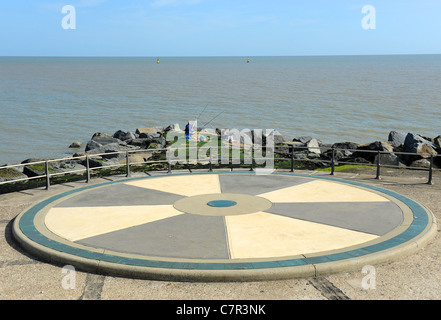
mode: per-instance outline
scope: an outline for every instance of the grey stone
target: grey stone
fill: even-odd
[[[420,159],[412,162],[410,166],[413,167],[426,168],[430,168],[430,161],[427,159]]]
[[[79,148],[83,146],[83,143],[81,142],[74,142],[70,144],[69,148]]]
[[[407,133],[400,132],[394,131],[389,132],[388,141],[393,147],[398,147],[404,144],[407,134]]]
[[[410,133],[406,136],[406,138],[404,144],[404,150],[405,152],[414,153],[418,153],[422,155],[418,155],[423,158],[427,158],[430,157],[430,154],[437,155],[437,150],[436,152],[437,147],[431,142],[418,135]]]
[[[307,143],[313,139],[311,136],[302,136],[300,137],[295,138],[291,141],[302,142],[300,143],[305,144]]]
[[[177,122],[176,124],[172,124],[168,126],[164,129],[165,132],[174,131],[182,131],[179,124]]]
[[[321,153],[321,151],[319,143],[317,139],[314,138],[310,140],[306,145],[308,152],[313,153],[320,155]]]
[[[393,147],[390,143],[381,141],[376,141],[376,142],[360,145],[357,147],[357,151],[353,153],[353,157],[360,157],[364,158],[370,162],[375,162],[375,159],[377,155],[377,153],[371,151],[377,151],[388,152],[392,153],[394,151]],[[369,151],[367,152],[362,152],[364,151]]]
[[[406,165],[403,160],[398,157],[397,155],[393,154],[381,154],[380,157],[380,163],[381,165],[396,166],[401,167],[405,167]],[[378,155],[376,155],[374,161],[374,163],[377,163],[378,157]]]
[[[132,132],[128,131],[126,131],[118,130],[118,131],[114,133],[113,138],[120,139],[118,140],[125,141],[135,139],[137,138],[136,134]]]
[[[23,179],[28,177],[27,175],[15,168],[7,168],[5,169],[0,169],[0,182],[17,180],[18,179]]]

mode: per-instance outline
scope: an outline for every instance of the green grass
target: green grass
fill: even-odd
[[[335,172],[342,172],[349,171],[354,169],[365,168],[370,168],[373,166],[361,165],[342,165],[340,166],[335,166],[334,169]],[[316,171],[329,172],[333,171],[331,167],[327,167],[325,168],[320,168],[314,170]]]

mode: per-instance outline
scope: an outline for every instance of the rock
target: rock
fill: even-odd
[[[289,136],[284,135],[277,132],[277,134],[275,131],[274,140],[274,145],[286,144],[284,143],[289,142],[293,141],[292,140]]]
[[[89,150],[87,153],[91,155],[97,154],[101,154],[101,157],[105,159],[120,158],[125,157],[125,153],[123,151],[132,150],[132,148],[129,148],[122,146],[118,143],[110,143],[112,144],[107,144],[100,147]],[[116,152],[122,152],[124,153],[114,153]]]
[[[129,131],[125,131],[119,130],[118,131],[114,133],[113,138],[118,139],[122,141],[125,141],[135,139],[137,138],[137,136],[136,134]]]
[[[86,143],[85,151],[88,152],[88,151],[102,147],[102,144],[99,143],[93,140],[89,140],[87,144]]]
[[[217,130],[218,129],[203,128],[205,129],[200,130],[201,135],[202,134],[209,135],[218,135]]]
[[[155,144],[160,146],[161,148],[165,148],[166,144],[167,141],[166,141],[165,137],[161,136],[155,137],[156,134],[148,134],[144,133],[139,136],[144,136],[147,138],[139,138],[127,141],[127,142],[130,146],[134,146],[140,148],[146,149],[150,147],[151,144]],[[150,137],[148,136],[151,135]]]
[[[359,144],[351,142],[339,142],[332,144],[332,148],[339,149],[350,150],[354,150],[354,151],[358,149]]]
[[[321,153],[321,151],[318,140],[313,138],[306,144],[307,150],[308,152],[317,154],[318,155],[322,154]]]
[[[302,136],[300,137],[295,138],[291,141],[302,142],[300,143],[305,144],[307,143],[313,139],[311,136]]]
[[[45,175],[45,159],[37,158],[31,158],[23,161],[22,164],[28,164],[23,167],[23,174],[24,174],[29,177],[33,177]],[[35,163],[36,164],[31,164],[31,163]]]
[[[103,146],[117,144],[125,145],[128,144],[116,138],[111,137],[107,135],[99,135],[95,134],[92,138],[93,139],[89,140],[86,146],[85,151],[88,152],[91,150],[102,148]]]
[[[83,145],[83,143],[81,142],[74,142],[70,144],[69,148],[81,148]]]
[[[361,157],[369,161],[374,163],[377,155],[377,153],[373,152],[364,152],[361,150],[369,151],[375,151],[392,152],[394,151],[393,146],[389,143],[387,142],[378,141],[371,143],[357,146],[357,150],[360,150],[353,153],[352,157]]]
[[[96,132],[98,133],[94,133],[91,139],[92,139],[92,140],[96,138],[99,139],[100,137],[105,138],[111,138],[111,136],[106,133]]]
[[[388,141],[393,147],[398,147],[404,144],[407,134],[405,133],[394,131],[389,132]]]
[[[416,134],[408,133],[405,140],[404,145],[404,150],[405,152],[414,153],[421,153],[423,154],[418,157],[426,158],[430,157],[430,154],[436,155],[437,154],[436,147],[433,143]]]
[[[144,133],[146,132],[139,134],[139,138],[143,139],[147,139],[154,140],[158,138],[160,138],[160,134],[158,133]]]
[[[400,159],[397,155],[393,154],[381,154],[380,157],[380,164],[383,165],[393,166],[404,167],[406,166],[402,159]],[[377,163],[378,155],[376,155],[374,161],[374,163]]]
[[[24,179],[28,177],[27,175],[15,168],[3,168],[5,169],[0,169],[0,182],[17,180],[20,179]]]
[[[135,132],[135,133],[139,135],[143,133],[159,133],[165,130],[164,129],[164,128],[153,127],[151,128],[137,128]]]
[[[430,161],[427,159],[418,159],[420,160],[413,161],[410,166],[412,167],[425,168],[430,168]]]
[[[165,132],[174,131],[182,131],[179,124],[177,123],[175,124],[174,124],[167,126],[164,130]]]
[[[432,140],[434,140],[434,144],[437,146],[439,147],[437,148],[441,148],[441,135],[437,136],[437,137]]]
[[[105,165],[105,162],[100,158],[101,159],[95,158],[89,158],[89,168],[94,168],[101,167]],[[83,160],[81,164],[86,167],[87,166],[86,162],[86,158],[85,160]]]
[[[351,157],[353,153],[357,149],[359,145],[357,143],[349,142],[339,142],[332,144],[331,148],[337,149],[335,151],[335,158],[339,158],[338,160],[344,157]],[[332,150],[327,150],[326,153],[327,157],[332,158]]]

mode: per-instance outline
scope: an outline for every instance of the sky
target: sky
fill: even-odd
[[[134,57],[199,56],[283,56],[340,55],[415,54],[441,54],[441,0],[223,0],[11,0],[0,0],[0,56],[123,56]],[[74,7],[75,11],[61,11],[66,4]],[[376,10],[361,11],[367,4]]]

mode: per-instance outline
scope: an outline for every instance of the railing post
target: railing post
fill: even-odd
[[[49,166],[47,159],[45,163],[45,167],[46,183],[46,190],[50,190],[50,183]]]
[[[434,157],[432,153],[430,156],[430,160],[429,175],[429,179],[427,184],[432,185],[433,185],[433,167]]]
[[[291,165],[290,172],[294,172],[294,146],[292,145],[290,145],[290,149],[291,153],[290,151],[291,161]]]
[[[90,181],[90,168],[89,159],[89,155],[86,155],[86,183],[89,183]]]
[[[376,178],[374,179],[379,180],[381,179],[380,174],[380,167],[381,163],[380,165],[381,159],[381,152],[382,151],[378,150],[377,157],[377,169]]]
[[[336,148],[332,147],[332,151],[331,166],[331,173],[330,175],[334,176],[335,174],[335,149]]]
[[[171,165],[170,156],[170,152],[171,148],[169,148],[171,147],[167,148],[167,154],[168,168],[168,172],[170,175],[171,171]]]
[[[251,151],[250,149],[251,155],[251,160],[250,169],[249,171],[253,172],[254,170],[254,147],[252,146],[250,147]],[[245,158],[244,156],[244,160],[245,162]],[[245,156],[245,153],[244,154]]]
[[[129,153],[130,152],[126,151],[126,177],[130,177],[131,176],[130,167]]]

